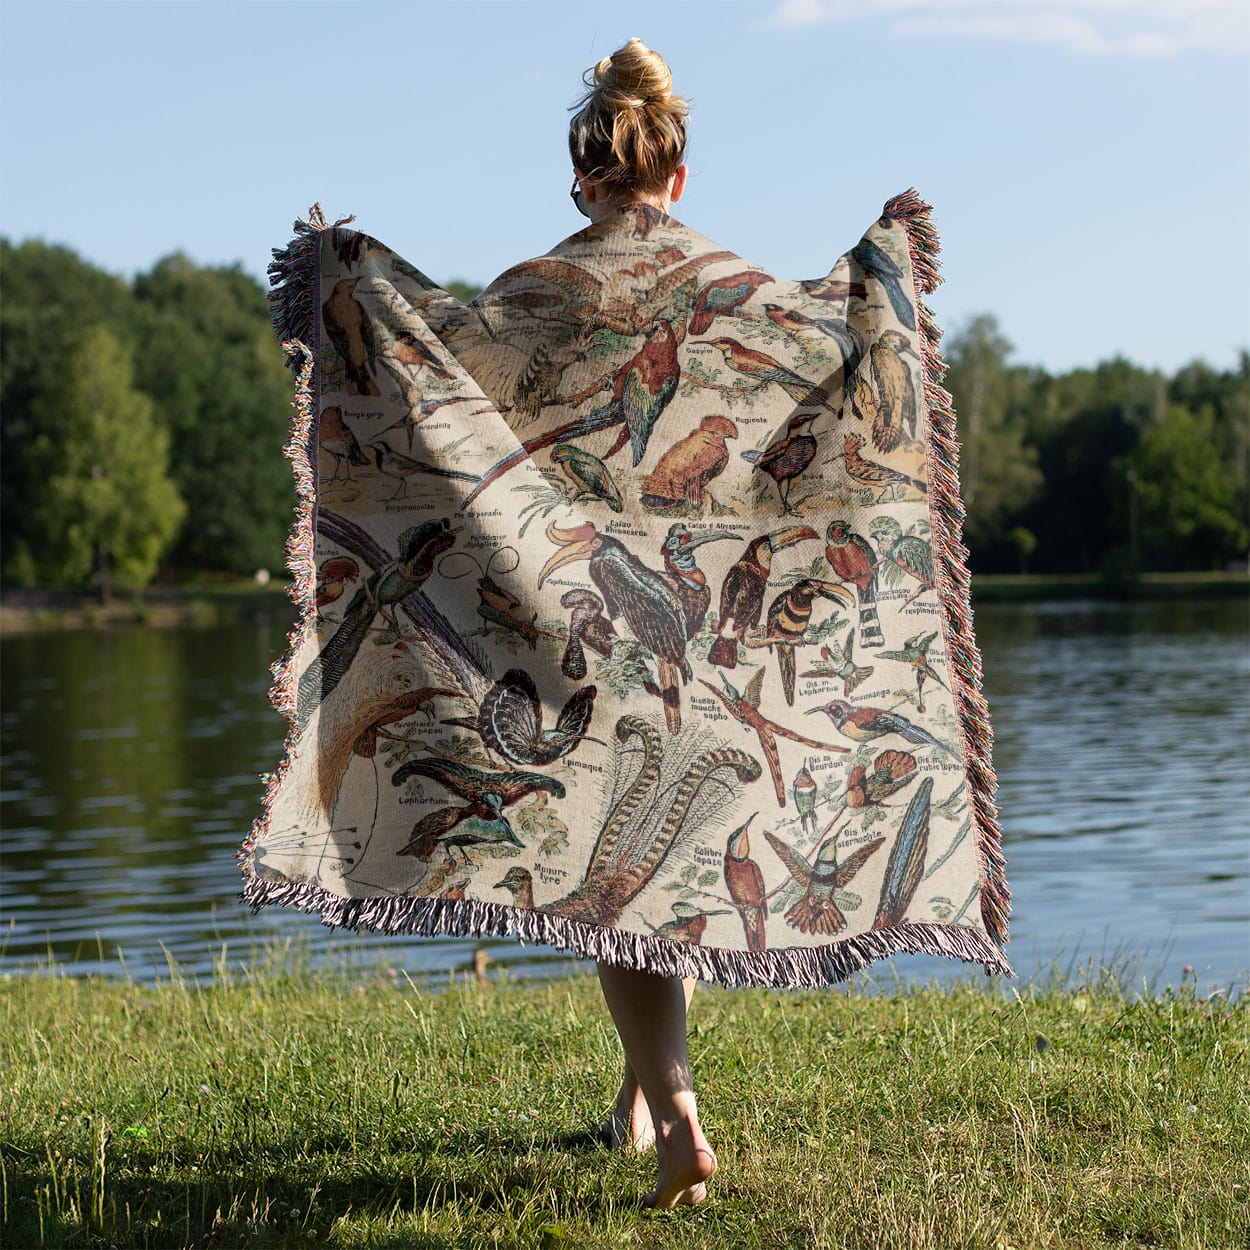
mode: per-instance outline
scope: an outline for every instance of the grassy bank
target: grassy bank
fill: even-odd
[[[461,988],[431,996],[384,977],[348,981],[273,974],[201,990],[175,984],[151,990],[104,982],[27,978],[0,983],[4,1236],[5,1246],[668,1247],[948,1247],[1245,1246],[1250,1227],[1248,1009],[1181,990],[1136,1002],[1113,986],[1026,991],[1014,1000],[979,985],[887,995],[700,991],[692,1010],[692,1044],[706,1127],[722,1163],[704,1208],[660,1215],[638,1209],[654,1163],[609,1152],[585,1137],[606,1107],[618,1076],[615,1042],[593,980]]]

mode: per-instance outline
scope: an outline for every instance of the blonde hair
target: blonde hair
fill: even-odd
[[[612,195],[661,193],[683,160],[686,143],[687,100],[672,94],[672,75],[664,59],[636,37],[586,71],[582,78],[588,90],[573,108],[578,110],[569,124],[569,150],[575,167],[601,184]]]

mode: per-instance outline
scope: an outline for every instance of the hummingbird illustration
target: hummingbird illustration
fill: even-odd
[[[785,914],[786,921],[803,933],[835,934],[847,926],[847,921],[834,896],[851,881],[863,865],[885,842],[884,838],[875,839],[856,850],[842,864],[838,863],[837,834],[830,837],[820,846],[814,861],[810,862],[799,852],[766,831],[765,837],[796,882],[805,888],[803,895]]]
[[[853,654],[855,627],[851,626],[841,647],[835,641],[822,646],[818,662],[811,668],[802,673],[801,677],[814,677],[841,678],[845,695],[849,697],[856,688],[874,672],[874,666],[859,666],[854,663]]]
[[[928,649],[937,636],[939,631],[933,631],[925,635],[919,634],[906,639],[901,650],[880,652],[883,658],[894,659],[912,665],[916,671],[918,710],[921,714],[926,711],[923,699],[923,689],[926,678],[931,680],[946,689],[950,689],[928,662],[927,657]]]

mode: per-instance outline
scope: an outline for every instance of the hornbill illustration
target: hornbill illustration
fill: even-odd
[[[737,721],[756,733],[770,771],[779,805],[784,808],[786,804],[785,792],[776,740],[778,735],[824,752],[849,753],[850,749],[813,740],[765,717],[759,710],[762,686],[765,671],[762,666],[755,671],[741,695],[720,673],[724,691],[718,689],[700,677],[700,682],[716,696]]]
[[[902,606],[907,606],[926,590],[934,589],[934,568],[931,545],[928,541],[912,534],[904,534],[900,523],[893,517],[882,515],[870,521],[869,532],[878,544],[880,552],[880,565],[884,566],[887,579],[894,586],[906,575],[918,582],[919,586]]]
[[[741,540],[741,536],[733,531],[722,529],[710,529],[695,534],[683,523],[673,523],[660,550],[665,564],[663,575],[682,603],[688,640],[694,637],[702,627],[710,602],[711,593],[704,573],[698,566],[694,551],[702,544],[722,540]]]
[[[561,672],[572,680],[582,680],[588,672],[584,647],[588,647],[602,658],[608,658],[618,637],[612,622],[605,617],[603,600],[593,592],[582,588],[574,588],[564,593],[560,600],[561,606],[571,610],[566,647],[561,662]]]
[[[881,283],[892,307],[901,322],[908,330],[916,331],[915,315],[911,302],[902,285],[903,272],[888,254],[873,242],[866,238],[861,240],[851,252],[850,257],[861,266],[867,276]]]
[[[858,597],[860,637],[861,645],[866,648],[884,646],[884,639],[876,606],[877,554],[867,539],[852,531],[849,521],[835,518],[826,529],[826,558],[835,575],[844,581],[855,585]]]
[[[737,664],[737,645],[749,629],[758,626],[763,610],[763,602],[774,553],[797,542],[820,537],[815,531],[805,526],[774,531],[755,538],[727,573],[721,591],[719,603],[718,634],[709,651],[708,662],[721,667],[734,668]]]
[[[925,776],[909,805],[898,834],[891,849],[873,928],[880,929],[904,923],[906,912],[921,881],[929,836],[931,797],[934,783],[932,776]]]
[[[766,930],[767,904],[764,878],[760,867],[750,856],[748,827],[758,813],[754,813],[728,837],[723,865],[724,879],[731,899],[741,919],[749,951],[762,952],[767,948]]]
[[[355,593],[334,632],[301,676],[298,685],[295,722],[300,730],[305,727],[314,710],[332,692],[349,668],[379,612],[396,628],[395,609],[400,602],[422,586],[432,573],[434,561],[455,543],[455,533],[445,517],[410,528],[400,535],[400,549],[397,558],[377,569]]]
[[[888,749],[879,753],[873,762],[871,774],[862,764],[854,766],[849,775],[846,788],[846,806],[855,809],[877,806],[918,777],[916,757],[909,752],[893,749]]]
[[[775,281],[770,274],[760,271],[748,271],[710,281],[699,290],[694,301],[689,326],[690,335],[701,335],[707,332],[716,317],[732,314],[750,299],[759,287]]]
[[[568,443],[555,445],[551,453],[551,462],[559,466],[574,488],[570,501],[577,504],[585,495],[605,501],[612,511],[619,513],[623,510],[623,503],[619,490],[606,465],[594,455]]]
[[[358,280],[353,278],[338,281],[329,298],[322,306],[323,322],[326,334],[345,366],[345,391],[353,395],[380,396],[380,391],[372,376],[376,369],[377,347],[373,327],[368,315],[354,294]]]
[[[775,481],[783,511],[790,514],[789,497],[793,481],[809,467],[819,449],[816,437],[807,428],[821,414],[809,412],[795,415],[788,420],[785,435],[761,450],[748,450],[740,453],[742,458],[753,464],[755,470],[765,473]]]
[[[768,610],[766,636],[769,640],[769,650],[776,650],[786,703],[793,707],[795,690],[796,663],[795,650],[803,644],[812,613],[813,602],[818,597],[848,606],[853,602],[853,595],[842,586],[833,582],[804,577],[773,600]]]
[[[659,513],[686,505],[702,506],[706,489],[711,481],[723,472],[729,461],[726,439],[738,437],[737,425],[725,415],[713,414],[702,418],[697,429],[672,445],[663,453],[656,466],[642,484],[641,502],[646,507]]]
[[[682,598],[664,576],[646,566],[616,538],[598,533],[592,522],[564,530],[552,523],[547,524],[547,536],[561,547],[541,569],[537,582],[539,587],[556,568],[576,560],[589,559],[589,575],[602,596],[607,616],[613,620],[622,615],[635,639],[655,657],[657,670],[653,691],[661,698],[670,732],[677,733],[681,725],[680,685],[689,681],[692,672],[684,651],[689,634]]]
[[[441,722],[475,730],[490,749],[513,764],[537,766],[550,764],[575,750],[586,735],[590,724],[597,689],[593,685],[577,689],[563,706],[552,729],[542,729],[542,705],[533,678],[523,669],[515,668],[507,671],[483,697],[476,717],[446,718]]]
[[[719,786],[725,785],[717,775],[724,768],[732,771],[738,784],[752,783],[762,775],[758,761],[734,747],[703,751],[685,766],[673,785],[660,786],[664,753],[660,732],[648,719],[627,713],[618,720],[614,734],[622,746],[633,737],[641,738],[643,759],[637,774],[613,805],[597,837],[582,882],[562,899],[540,906],[541,911],[600,925],[613,925],[629,905],[651,883],[688,827],[688,819],[709,782],[715,777]],[[509,890],[518,906],[534,908],[533,881],[527,869],[511,868],[497,887]],[[664,798],[657,803],[657,788]]]
[[[835,899],[836,892],[848,885],[862,866],[884,844],[885,838],[875,839],[856,850],[842,864],[838,863],[836,833],[822,844],[813,862],[809,862],[800,852],[766,832],[765,837],[797,883],[805,888],[803,895],[785,914],[786,921],[803,933],[835,934],[846,927],[847,922]]]
[[[824,705],[808,709],[806,714],[825,713],[844,737],[856,742],[866,742],[895,733],[911,744],[934,746],[954,757],[955,752],[925,729],[912,723],[905,717],[878,707],[855,707],[844,701],[835,699]]]
[[[918,410],[916,391],[909,366],[903,358],[903,354],[916,355],[906,335],[896,330],[888,330],[882,334],[870,349],[869,355],[872,372],[877,389],[878,408],[872,426],[872,440],[875,447],[882,452],[894,451],[905,439],[915,441],[917,432]]]
[[[415,824],[407,844],[395,854],[427,859],[442,845],[451,861],[453,847],[460,846],[467,863],[469,845],[502,843],[524,847],[509,823],[504,809],[537,791],[546,791],[558,798],[564,797],[565,787],[557,780],[539,773],[523,771],[490,772],[453,760],[432,757],[414,760],[402,765],[392,776],[392,783],[399,787],[415,776],[428,777],[467,802],[464,806],[448,806],[429,813]],[[473,817],[478,823],[456,833],[457,826]]]
[[[855,625],[848,629],[846,638],[840,647],[835,643],[822,645],[819,659],[815,665],[800,675],[804,677],[837,678],[842,679],[844,696],[849,697],[856,687],[874,672],[874,666],[857,666],[853,658]]]
[[[640,350],[622,366],[615,377],[610,401],[585,415],[529,440],[492,466],[465,499],[464,507],[502,475],[543,448],[559,442],[570,441],[600,430],[623,427],[616,441],[603,458],[608,460],[629,442],[631,448],[633,464],[637,465],[645,452],[652,430],[664,409],[676,394],[680,377],[677,350],[680,341],[670,321],[660,320],[654,326]]]

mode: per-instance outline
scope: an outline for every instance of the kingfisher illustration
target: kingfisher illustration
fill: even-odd
[[[909,805],[890,852],[873,929],[881,929],[904,923],[907,910],[921,881],[929,839],[931,796],[934,784],[932,776],[927,776],[921,782]]]
[[[874,672],[874,666],[857,666],[853,658],[855,626],[848,629],[845,640],[840,647],[835,642],[821,646],[819,661],[799,676],[803,677],[838,678],[842,679],[844,695],[849,697],[856,688]]]
[[[761,271],[749,271],[710,281],[700,289],[694,299],[689,326],[690,335],[701,335],[707,332],[716,317],[732,314],[750,299],[759,287],[775,281],[770,275]]]
[[[816,814],[818,787],[808,767],[806,760],[792,782],[792,792],[804,834],[815,838],[817,831],[817,821]]]
[[[785,914],[786,921],[802,933],[832,935],[847,927],[847,921],[834,896],[853,879],[863,865],[884,844],[885,838],[876,839],[859,848],[839,864],[838,859],[838,834],[831,836],[820,847],[814,860],[810,862],[798,851],[766,831],[765,837],[796,882],[805,888],[803,895]]]
[[[808,427],[821,414],[808,412],[795,415],[788,420],[785,435],[763,449],[747,450],[740,453],[742,458],[753,464],[755,469],[770,476],[777,486],[783,512],[790,513],[789,496],[794,480],[810,466],[818,451],[818,441]]]
[[[651,511],[664,512],[688,505],[701,508],[710,483],[723,472],[729,461],[729,452],[726,440],[738,436],[738,427],[725,415],[714,414],[702,417],[696,430],[676,442],[664,452],[655,467],[642,484],[641,502]]]
[[[440,845],[446,852],[449,861],[453,860],[452,847],[460,846],[465,863],[469,862],[468,847],[481,844],[506,843],[520,848],[524,846],[509,823],[505,809],[536,791],[546,791],[558,798],[564,797],[565,789],[560,781],[539,773],[525,771],[489,772],[454,760],[430,757],[413,760],[401,766],[392,776],[392,783],[399,787],[415,776],[425,777],[441,785],[466,802],[465,806],[448,806],[429,813],[416,823],[406,845],[395,854],[428,860]],[[457,833],[457,826],[471,818],[479,822]]]
[[[906,440],[915,441],[917,432],[918,410],[916,390],[909,365],[903,358],[905,354],[917,357],[907,336],[896,330],[886,330],[869,350],[870,365],[877,390],[877,411],[872,428],[872,442],[877,449],[887,453],[897,449]]]
[[[542,705],[534,680],[526,670],[515,668],[507,671],[483,698],[476,717],[445,718],[442,723],[473,729],[492,751],[516,765],[548,765],[573,752],[585,737],[590,725],[597,688],[592,685],[577,689],[560,710],[554,728],[542,729]]]
[[[363,306],[354,296],[358,278],[338,280],[329,298],[322,306],[323,322],[326,334],[345,366],[345,390],[349,395],[380,396],[380,391],[372,376],[376,370],[377,348],[373,326]]]
[[[931,545],[928,541],[913,534],[904,534],[901,524],[892,516],[882,515],[870,521],[869,532],[879,545],[880,562],[891,585],[899,584],[905,574],[918,582],[920,587],[903,603],[905,608],[927,590],[934,589],[934,568]]]
[[[769,649],[776,652],[787,705],[794,706],[796,663],[795,650],[803,644],[812,613],[814,600],[818,597],[848,606],[853,602],[852,593],[834,582],[804,577],[793,584],[770,604],[766,619],[766,636],[769,640]]]
[[[916,757],[909,752],[891,749],[880,752],[873,762],[871,774],[863,765],[854,765],[849,775],[846,788],[846,806],[857,809],[881,805],[885,800],[915,780],[918,775]]]
[[[860,241],[850,253],[851,258],[860,265],[868,277],[873,278],[883,286],[886,295],[897,317],[908,330],[916,331],[915,313],[911,301],[902,284],[903,272],[890,256],[874,242],[865,238]]]
[[[622,499],[618,488],[604,462],[593,455],[569,443],[561,443],[552,448],[551,463],[559,465],[565,476],[573,485],[574,489],[570,502],[576,503],[586,495],[606,502],[612,511],[619,513],[623,510]]]
[[[918,712],[924,713],[926,709],[923,698],[923,687],[926,679],[932,680],[945,689],[949,689],[938,673],[929,665],[927,658],[929,648],[938,635],[936,630],[926,635],[918,634],[906,639],[901,650],[880,652],[882,658],[898,660],[913,666],[916,671]]]
[[[726,363],[731,369],[756,382],[761,387],[770,383],[778,385],[793,399],[805,406],[830,407],[830,392],[822,385],[815,385],[767,354],[748,347],[726,336],[704,341],[722,353]]]
[[[728,529],[708,529],[696,533],[683,523],[673,523],[660,550],[664,563],[664,576],[682,602],[688,639],[693,638],[701,629],[709,607],[711,593],[704,573],[698,566],[695,554],[697,548],[706,543],[724,540],[741,541],[741,535]]]
[[[905,717],[878,707],[855,707],[844,701],[835,699],[824,705],[808,709],[806,714],[822,713],[827,715],[839,732],[852,741],[865,743],[894,733],[913,744],[934,746],[952,756],[956,754],[951,748],[923,728],[912,723]]]
[[[855,585],[859,604],[860,642],[864,648],[880,647],[885,644],[876,604],[877,554],[867,539],[852,531],[850,523],[842,519],[836,519],[829,524],[826,533],[826,558],[833,572],[844,581]]]
[[[767,899],[763,874],[757,863],[750,856],[748,827],[758,813],[752,813],[745,822],[728,836],[723,865],[724,878],[728,892],[743,925],[748,951],[759,952],[766,950]]]
[[[784,808],[786,804],[785,786],[782,777],[776,737],[781,736],[821,751],[848,754],[850,749],[816,741],[767,718],[759,710],[762,687],[765,671],[761,665],[754,673],[741,694],[723,675],[719,675],[725,690],[720,690],[703,679],[698,679],[726,708],[734,719],[756,733],[772,778],[779,806]]]
[[[556,568],[581,559],[589,560],[589,575],[602,596],[608,618],[623,616],[635,639],[654,656],[657,667],[656,681],[651,688],[662,699],[669,732],[677,733],[681,724],[680,686],[689,680],[692,672],[684,651],[689,636],[682,597],[662,574],[647,567],[615,537],[598,533],[592,522],[564,530],[551,522],[545,532],[560,548],[546,563],[538,576],[538,588]]]
[[[763,612],[763,602],[774,553],[798,542],[820,538],[810,527],[800,526],[766,533],[752,540],[737,561],[729,570],[722,585],[719,602],[718,634],[709,651],[708,662],[721,667],[734,668],[737,664],[737,646],[748,630],[757,628]]]
[[[398,557],[372,574],[354,595],[334,632],[300,677],[297,696],[297,727],[302,731],[315,709],[335,688],[354,660],[377,615],[381,613],[396,631],[395,608],[409,595],[420,589],[433,571],[434,561],[454,545],[456,532],[445,517],[407,529],[400,536]]]
[[[588,647],[602,658],[610,657],[618,636],[611,621],[604,616],[604,602],[597,594],[584,588],[575,588],[565,592],[560,599],[561,606],[571,611],[566,647],[561,663],[561,671],[572,680],[582,680],[586,675],[588,670],[584,647]]]

